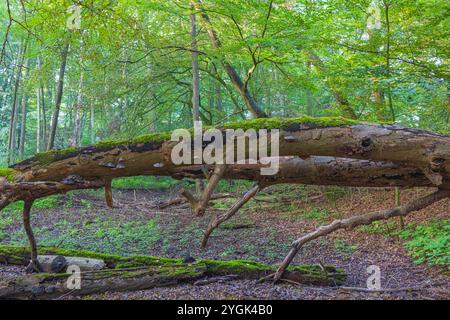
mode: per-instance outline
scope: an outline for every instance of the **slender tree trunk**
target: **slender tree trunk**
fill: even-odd
[[[196,15],[191,13],[190,17],[192,48],[192,88],[193,92],[192,97],[192,109],[193,121],[200,121],[200,112],[199,114],[200,106],[200,79],[198,57],[197,46],[196,35],[197,37],[196,24]]]
[[[385,8],[385,12],[386,34],[386,77],[388,81],[387,90],[388,101],[389,107],[390,113],[391,111],[392,121],[394,122],[396,121],[396,117],[395,112],[393,105],[392,94],[391,86],[389,81],[390,79],[391,68],[390,63],[390,27],[389,8],[390,4],[385,0],[383,2]]]
[[[314,110],[312,94],[310,89],[308,88],[306,91],[306,114],[310,116],[313,116],[313,108]],[[307,73],[310,77],[311,74],[312,62],[310,61],[307,61],[306,63]]]
[[[250,112],[257,118],[263,118],[267,117],[266,113],[262,110],[258,104],[252,96],[247,88],[236,70],[231,64],[224,60],[222,62],[223,66],[235,88],[244,100],[245,104]],[[194,5],[196,9],[202,12],[201,15],[202,19],[207,30],[208,35],[213,47],[216,49],[220,49],[222,45],[214,28],[213,28],[209,17],[202,8],[201,1],[195,0]]]
[[[16,77],[14,92],[12,102],[12,107],[11,114],[9,135],[8,152],[8,164],[12,163],[15,155],[16,147],[16,132],[18,109],[18,92],[21,80],[24,58],[26,51],[27,43],[25,43],[22,48],[19,54]]]
[[[325,66],[320,57],[313,52],[309,52],[309,56],[313,65],[316,67],[319,72],[325,76],[325,81],[334,98],[339,106],[344,116],[351,119],[357,119],[358,117],[348,101],[340,90],[337,88],[333,82],[326,74]]]
[[[46,116],[45,99],[45,94],[43,84],[42,86],[42,82],[39,89],[40,93],[41,104],[42,118],[42,138],[40,150],[46,149],[45,148],[47,144],[47,120]]]
[[[91,144],[94,144],[95,142],[95,137],[94,128],[95,118],[94,107],[91,103],[90,110],[90,139]]]
[[[7,69],[4,70],[5,74],[4,81],[3,81],[1,90],[0,99],[0,108],[5,105],[6,106],[8,102],[8,96],[6,92],[7,89],[11,82],[11,75],[9,74]],[[4,115],[6,116],[6,112]]]
[[[40,152],[41,138],[41,130],[42,132],[41,125],[41,107],[40,90],[38,87],[36,90],[36,105],[37,117],[36,136],[36,152],[38,153]]]
[[[21,159],[24,155],[25,145],[26,135],[26,131],[27,111],[27,107],[28,97],[27,93],[24,93],[22,97],[21,110],[21,125],[20,129],[19,146],[19,155]]]
[[[221,113],[223,112],[222,92],[221,85],[217,83],[215,83],[216,102],[216,107],[218,112]]]
[[[26,133],[27,110],[28,94],[25,87],[24,88],[24,91],[22,96],[21,109],[21,124],[19,142],[19,154],[20,158],[22,158],[24,154],[25,145]],[[29,70],[29,64],[27,59],[26,65],[25,78],[28,78]]]
[[[193,123],[200,121],[200,76],[198,58],[197,45],[196,36],[197,38],[196,23],[196,16],[194,12],[190,16],[191,35],[192,59],[192,111]],[[196,192],[201,193],[203,188],[201,179],[196,179]]]
[[[63,50],[62,54],[62,58],[58,82],[57,96],[56,97],[55,109],[53,113],[52,120],[49,137],[47,146],[47,150],[53,149],[58,122],[58,120],[61,104],[63,93],[64,79],[67,59],[69,48],[69,44],[66,44]]]
[[[83,79],[83,70],[81,70],[80,73],[80,78],[79,85],[75,107],[74,127],[73,136],[73,140],[76,146],[81,146],[81,141],[82,119],[82,101]]]
[[[382,122],[386,121],[385,102],[384,93],[382,89],[379,84],[375,83],[376,88],[373,93],[373,97],[377,119]]]

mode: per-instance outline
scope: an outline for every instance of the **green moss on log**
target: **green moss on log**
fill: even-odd
[[[308,116],[300,116],[302,117],[290,118],[261,118],[252,120],[248,120],[237,122],[225,124],[222,126],[227,129],[241,129],[245,130],[252,129],[258,130],[259,129],[285,129],[290,127],[296,124],[303,124],[308,125],[312,127],[329,127],[350,125],[354,125],[358,124],[358,121],[341,117],[320,117],[316,118]]]
[[[195,279],[204,275],[210,276],[231,275],[236,275],[241,278],[251,278],[256,279],[267,275],[277,270],[274,266],[247,260],[236,260],[226,261],[207,259],[200,259],[192,263],[185,263],[182,259],[144,256],[121,257],[121,256],[98,253],[92,251],[42,247],[37,251],[41,255],[57,255],[83,257],[99,259],[104,260],[108,268],[100,272],[99,275],[106,275],[110,276],[115,275],[123,277],[135,277],[141,274],[149,275],[153,274],[167,276],[174,279]],[[289,267],[287,276],[298,282],[322,285],[328,285],[341,284],[346,280],[346,275],[344,271],[329,265],[324,266],[312,265],[298,265]],[[4,245],[0,247],[0,261],[16,264],[27,264],[30,257],[30,250],[26,247],[12,246]],[[140,268],[135,270],[126,270],[132,268]],[[50,275],[42,275],[43,279]]]
[[[18,172],[13,169],[7,168],[0,168],[0,177],[5,177],[7,181],[11,182],[15,181],[15,177],[17,173]]]
[[[257,130],[262,129],[285,129],[294,128],[298,125],[302,125],[313,128],[324,127],[333,127],[338,126],[355,125],[359,123],[358,121],[341,117],[320,117],[316,118],[308,116],[303,116],[294,118],[261,118],[230,123],[216,126],[216,128],[225,129],[242,129],[244,130],[253,129]],[[170,140],[172,132],[162,132],[138,136],[130,139],[125,139],[101,141],[87,148],[95,149],[96,148],[112,148],[123,145],[133,145],[154,142],[156,143]],[[70,148],[62,150],[54,150],[45,152],[37,153],[34,158],[40,165],[45,165],[57,160],[68,158],[71,154],[75,155],[86,148]],[[205,130],[214,127],[204,127]]]
[[[84,250],[78,250],[57,248],[45,247],[38,247],[38,254],[43,255],[52,255],[73,256],[90,258],[103,260],[108,265],[114,265],[122,261],[126,263],[127,258],[122,257],[114,255],[105,254]],[[28,260],[30,256],[30,250],[28,247],[16,246],[2,245],[0,248],[0,257],[8,257],[16,259],[19,261],[22,260]]]
[[[141,135],[134,138],[128,139],[116,140],[112,140],[102,141],[95,144],[94,147],[112,147],[122,145],[138,144],[142,143],[155,142],[161,142],[165,141],[170,140],[171,136],[171,132],[163,132],[159,133],[156,133]]]
[[[66,149],[60,150],[54,150],[43,152],[38,153],[34,156],[36,161],[43,165],[48,164],[56,160],[65,158],[66,157],[71,154],[75,154],[81,149],[79,148],[75,148],[71,147]]]
[[[203,259],[198,262],[203,263],[207,266],[207,271],[209,274],[220,275],[233,274],[240,275],[244,276],[250,273],[264,273],[272,271],[273,269],[271,266],[264,264],[252,261],[244,260],[237,260],[225,261],[217,260]]]

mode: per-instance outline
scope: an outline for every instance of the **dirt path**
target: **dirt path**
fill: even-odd
[[[65,247],[81,248],[125,255],[142,254],[159,256],[228,259],[249,259],[274,264],[280,262],[293,239],[335,218],[390,207],[393,201],[392,192],[356,190],[351,194],[329,197],[326,190],[320,188],[294,189],[289,185],[285,191],[282,186],[269,191],[247,205],[236,217],[214,233],[207,248],[202,251],[199,246],[202,232],[208,222],[208,218],[194,218],[185,205],[173,206],[160,211],[156,205],[172,196],[168,191],[115,191],[115,200],[118,205],[115,209],[107,209],[99,193],[79,193],[74,196],[62,198],[58,207],[33,210],[33,219],[38,240],[41,244]],[[284,284],[274,286],[270,284],[247,280],[232,281],[201,286],[186,285],[127,293],[107,293],[88,297],[94,299],[362,299],[450,299],[449,276],[441,269],[414,264],[399,238],[389,236],[391,228],[397,228],[394,222],[379,226],[382,232],[360,229],[347,232],[339,232],[313,242],[306,246],[302,254],[295,259],[295,263],[316,263],[333,264],[346,270],[349,276],[345,287],[366,287],[367,267],[375,265],[380,267],[382,288],[410,290],[390,292],[370,293],[337,288],[299,286]],[[431,217],[449,217],[450,200],[444,200],[406,219],[405,223],[425,221]],[[9,237],[1,242],[25,242],[19,219],[6,226]],[[21,272],[20,268],[0,265],[0,278],[12,277]],[[230,204],[231,199],[217,200],[207,215],[215,214]],[[401,194],[403,201],[415,196],[422,191],[406,191]],[[293,196],[297,191],[301,196]]]

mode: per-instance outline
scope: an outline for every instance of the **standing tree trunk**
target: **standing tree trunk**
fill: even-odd
[[[21,125],[19,141],[19,154],[20,158],[22,158],[24,154],[25,145],[26,133],[27,110],[28,94],[25,87],[24,88],[24,91],[22,96],[21,109]],[[28,78],[29,70],[28,65],[29,67],[28,61],[29,60],[27,60],[25,68],[26,68],[25,74],[25,78]]]
[[[313,52],[309,52],[309,57],[312,63],[317,69],[319,73],[323,74],[325,78],[325,82],[331,92],[339,107],[344,117],[352,119],[357,119],[358,117],[352,107],[351,107],[349,102],[343,94],[335,85],[333,81],[325,74],[326,72],[325,66],[323,62],[318,55]]]
[[[63,50],[62,54],[62,58],[58,82],[58,86],[56,99],[55,108],[52,118],[50,133],[47,146],[47,150],[53,149],[57,126],[58,124],[58,120],[61,104],[63,93],[65,71],[67,59],[69,48],[69,44],[66,44]]]
[[[309,89],[310,88],[306,89],[306,114],[310,116],[313,116],[314,110],[313,112],[314,107],[313,103],[314,104],[311,90]],[[307,73],[310,78],[311,76],[312,63],[311,61],[307,61],[306,63]]]
[[[76,146],[81,146],[81,142],[82,120],[82,101],[83,79],[83,70],[81,70],[80,73],[80,78],[79,85],[76,102],[75,107],[74,127],[73,136],[73,140]]]
[[[93,144],[95,143],[94,123],[95,121],[94,107],[91,103],[90,110],[90,143]]]
[[[395,122],[396,120],[395,110],[394,110],[392,98],[392,93],[390,81],[390,72],[391,74],[390,68],[391,70],[390,61],[390,47],[391,43],[390,36],[390,27],[389,10],[390,4],[385,0],[383,2],[385,9],[385,14],[386,36],[386,77],[388,81],[387,88],[387,92],[389,109],[391,113],[392,121]]]
[[[40,147],[41,150],[44,149],[47,144],[47,121],[46,117],[45,98],[45,94],[43,84],[42,86],[42,82],[39,89],[40,93],[42,116],[42,143],[41,141],[42,148]]]
[[[200,81],[199,68],[197,47],[196,36],[197,36],[196,27],[196,16],[194,13],[190,15],[191,35],[192,45],[191,43],[192,49],[192,88],[193,92],[192,97],[192,113],[194,122],[200,120],[200,112],[199,114],[200,106]]]
[[[214,84],[216,96],[216,106],[217,110],[221,115],[223,111],[222,94],[221,85],[218,83],[216,83]]]
[[[375,89],[373,92],[373,100],[375,109],[375,113],[377,118],[380,122],[382,122],[386,121],[385,102],[384,93],[379,84],[375,83]]]
[[[236,70],[231,64],[224,60],[222,62],[223,66],[229,77],[234,86],[243,99],[248,109],[255,117],[259,118],[263,118],[267,117],[266,113],[262,110],[256,101],[252,96]],[[197,0],[194,5],[197,11],[201,11],[201,16],[207,31],[208,35],[213,47],[216,49],[220,49],[222,46],[217,34],[210,21],[209,17],[202,8],[201,1]]]
[[[40,90],[38,87],[36,90],[36,107],[37,117],[36,136],[36,152],[38,153],[40,152],[41,138],[41,119],[40,94]]]
[[[196,38],[197,34],[196,27],[196,16],[194,12],[190,16],[191,36],[192,44],[191,42],[192,52],[192,106],[192,113],[194,125],[195,125],[195,122],[200,121],[200,76],[198,58],[197,43]],[[196,192],[201,194],[202,190],[202,183],[201,179],[196,179]]]
[[[13,96],[12,105],[10,124],[9,134],[8,153],[8,164],[11,164],[13,162],[16,149],[16,129],[17,123],[18,105],[17,107],[18,101],[18,92],[20,84],[21,79],[24,60],[25,52],[26,54],[27,43],[25,43],[22,49],[19,53],[20,57],[18,61],[16,78],[14,92]]]

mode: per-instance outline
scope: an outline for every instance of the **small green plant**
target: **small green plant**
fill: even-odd
[[[218,255],[221,257],[226,257],[234,254],[235,252],[235,248],[232,246],[230,246],[226,248]]]
[[[416,263],[427,263],[431,265],[441,266],[450,270],[450,219],[445,219],[443,220],[434,220],[427,223],[416,226],[411,224],[407,225],[404,231],[400,233],[400,237],[406,240],[405,246]]]
[[[324,224],[329,216],[330,215],[328,211],[322,209],[322,210],[315,208],[312,209],[303,213],[303,216],[305,219],[317,221],[320,224]]]
[[[339,252],[346,255],[351,255],[358,250],[358,245],[354,244],[351,244],[346,241],[342,239],[338,239],[336,240],[335,241],[335,247],[338,251]]]
[[[95,233],[95,238],[97,238],[99,242],[103,242],[103,245],[107,248],[109,252],[138,252],[147,249],[153,245],[156,241],[160,239],[160,233],[159,228],[156,223],[155,219],[151,219],[145,224],[135,221],[125,223],[118,226],[111,227],[97,230]]]
[[[33,207],[35,209],[47,209],[54,208],[58,206],[60,201],[60,196],[56,195],[55,196],[51,196],[39,199],[38,199],[34,202]]]
[[[80,199],[80,205],[84,207],[89,210],[93,208],[93,206],[91,202],[87,200],[83,199]]]
[[[324,192],[325,196],[328,200],[334,204],[335,204],[338,199],[342,198],[351,194],[351,189],[349,188],[334,186],[330,186],[326,188]]]
[[[396,234],[396,230],[398,230],[398,223],[395,221],[376,221],[374,222],[373,222],[369,225],[365,225],[358,228],[361,232],[372,234],[379,234],[387,236],[392,236]]]

